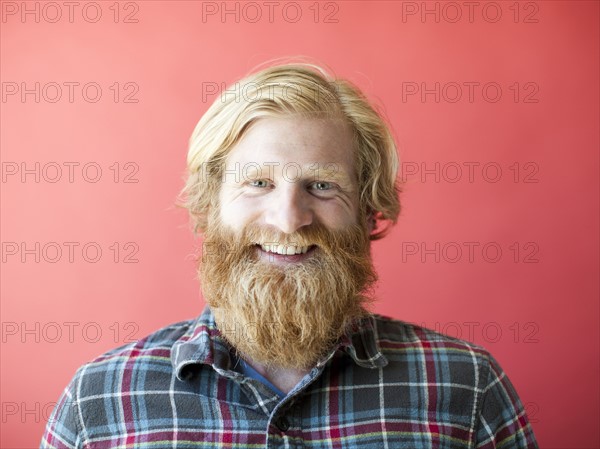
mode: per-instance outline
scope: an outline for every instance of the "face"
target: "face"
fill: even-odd
[[[226,172],[219,196],[221,224],[238,233],[250,224],[271,228],[285,235],[291,235],[303,228],[319,223],[331,230],[342,230],[358,222],[358,194],[357,175],[354,168],[352,135],[348,126],[340,120],[283,117],[258,120],[237,145],[233,148],[226,161]],[[282,242],[256,242],[259,255],[273,263],[294,263],[307,259],[315,248],[297,247],[291,242],[286,246],[281,246]]]
[[[351,134],[341,121],[288,118],[264,118],[256,122],[228,155],[225,178],[220,190],[217,208],[211,211],[205,236],[200,273],[204,297],[211,308],[220,331],[241,356],[273,367],[308,368],[326,353],[354,319],[364,315],[367,298],[363,293],[375,282],[376,276],[370,259],[369,232],[358,205],[357,181],[353,162]]]

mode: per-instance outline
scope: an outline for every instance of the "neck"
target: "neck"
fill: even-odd
[[[249,364],[260,374],[267,379],[280,390],[287,394],[295,387],[304,376],[310,372],[310,369],[303,369],[285,368],[277,366],[268,366],[253,360],[245,356],[245,361]]]

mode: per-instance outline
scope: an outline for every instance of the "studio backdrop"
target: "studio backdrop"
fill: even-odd
[[[322,64],[358,85],[383,113],[393,129],[401,158],[402,212],[398,223],[387,237],[373,244],[373,256],[379,275],[373,311],[483,345],[499,360],[524,402],[541,448],[599,448],[598,289],[599,3],[594,1],[485,1],[478,2],[348,1],[203,2],[199,1],[109,1],[41,2],[1,1],[1,227],[2,257],[1,312],[1,448],[36,448],[55,402],[79,365],[112,348],[139,339],[165,325],[198,316],[204,305],[194,263],[201,241],[193,238],[185,211],[173,205],[183,183],[188,140],[197,121],[225,87],[269,59],[300,56]]]

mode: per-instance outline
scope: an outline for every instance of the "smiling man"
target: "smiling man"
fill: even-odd
[[[226,158],[224,171],[230,175],[223,179],[214,213],[207,227],[204,262],[202,266],[203,291],[221,330],[234,329],[226,337],[240,353],[249,357],[253,366],[286,393],[296,385],[318,359],[323,356],[351,321],[363,314],[361,293],[375,277],[370,263],[368,237],[363,211],[359,207],[359,190],[351,149],[353,145],[351,129],[341,119],[309,118],[298,115],[257,120]],[[241,170],[244,176],[234,176]]]
[[[174,324],[131,344],[116,349],[82,366],[66,389],[49,420],[41,448],[175,447],[180,448],[260,447],[277,448],[538,448],[524,408],[507,376],[486,349],[408,323],[369,313],[370,293],[376,278],[370,254],[370,241],[382,238],[399,214],[396,147],[388,126],[357,88],[345,81],[332,78],[320,67],[304,64],[274,66],[247,76],[216,100],[199,122],[189,143],[187,180],[181,202],[190,212],[195,231],[205,235],[198,269],[207,306],[197,319]]]

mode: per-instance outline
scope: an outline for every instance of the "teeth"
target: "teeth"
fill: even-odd
[[[278,254],[283,255],[289,255],[304,254],[308,251],[309,247],[307,246],[283,245],[264,245],[260,244],[261,248],[264,251]]]

